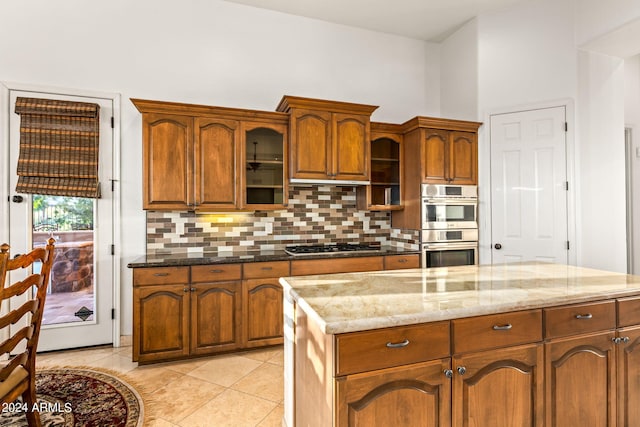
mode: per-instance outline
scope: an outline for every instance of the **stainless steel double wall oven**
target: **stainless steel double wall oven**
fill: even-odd
[[[440,185],[422,184],[422,205],[421,209],[422,219],[421,246],[423,267],[438,267],[462,265],[474,265],[478,263],[478,234],[477,207],[478,203],[477,186],[463,185]]]

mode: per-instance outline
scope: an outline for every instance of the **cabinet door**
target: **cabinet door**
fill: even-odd
[[[444,184],[448,183],[448,151],[449,131],[434,129],[425,129],[425,135],[423,143],[423,172],[422,183]]]
[[[331,173],[332,144],[331,113],[321,111],[293,110],[290,117],[291,137],[290,158],[291,178],[304,179],[327,179]]]
[[[623,339],[628,338],[627,342],[621,342],[617,349],[618,353],[617,363],[618,375],[618,426],[632,427],[636,427],[640,426],[640,396],[640,327],[633,327],[619,330],[619,336]]]
[[[193,119],[187,116],[158,114],[143,114],[143,209],[168,210],[188,209],[193,203],[192,159],[193,141]]]
[[[451,381],[444,374],[450,363],[449,359],[428,362],[337,378],[337,425],[353,427],[397,426],[410,427],[441,427],[450,425],[451,403]]]
[[[448,179],[451,184],[468,185],[477,185],[477,134],[469,132],[457,132],[455,131],[450,133],[448,174]]]
[[[188,284],[163,285],[139,287],[134,287],[134,320],[134,361],[143,362],[183,357],[189,355],[189,311]]]
[[[507,348],[455,357],[453,363],[453,427],[477,426],[496,427],[542,427],[544,423],[543,417],[544,405],[543,383],[544,373],[543,344],[535,344],[511,348]],[[562,425],[580,425],[568,423]]]
[[[370,175],[369,171],[370,153],[370,131],[369,118],[365,116],[333,113],[334,143],[332,175],[334,179],[345,180],[356,180],[365,181],[369,180]]]
[[[246,340],[245,346],[250,347],[279,344],[283,343],[283,291],[278,278],[271,278],[267,279],[255,279],[243,281],[243,320],[244,336]]]
[[[616,392],[616,374],[615,345],[612,340],[615,336],[614,331],[558,340],[545,344],[546,396],[546,426],[551,427],[574,426],[583,426],[598,427],[615,426]]]
[[[194,175],[195,183],[195,202],[198,209],[234,209],[239,202],[238,198],[240,193],[239,152],[239,141],[238,122],[234,121],[209,118],[195,118],[195,154],[194,159],[195,171]]]
[[[241,282],[221,282],[208,284],[191,284],[191,354],[205,354],[234,349],[240,346],[240,296]]]

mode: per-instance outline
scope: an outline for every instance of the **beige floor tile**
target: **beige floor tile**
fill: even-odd
[[[158,367],[151,365],[146,366],[141,366],[126,373],[126,377],[131,379],[134,384],[142,389],[146,393],[152,393],[179,378],[183,377],[183,374],[178,372],[169,370],[164,367]]]
[[[223,386],[228,387],[242,378],[261,365],[261,362],[241,356],[233,355],[224,355],[212,359],[208,361],[201,366],[188,373],[188,375],[208,381]]]
[[[166,420],[159,418],[155,418],[155,419],[148,421],[145,420],[144,425],[144,427],[179,427],[179,426]]]
[[[185,375],[169,383],[151,394],[151,399],[150,409],[152,413],[161,418],[177,424],[183,419],[197,410],[203,405],[225,391],[224,387],[199,379]]]
[[[90,362],[90,366],[98,368],[102,368],[122,373],[126,373],[131,371],[135,369],[138,365],[136,362],[132,362],[130,358],[120,356],[119,354],[114,354],[109,356]]]
[[[232,389],[236,390],[278,403],[282,401],[284,392],[283,383],[283,369],[275,364],[264,363],[231,386]]]
[[[283,367],[284,365],[284,351],[281,348],[274,354],[275,355],[266,362],[270,363]]]
[[[237,353],[241,356],[256,360],[263,362],[267,361],[278,355],[279,353],[283,353],[282,346],[273,347],[262,349],[258,349],[240,353]]]
[[[166,362],[158,364],[153,364],[156,365],[166,367],[167,369],[178,372],[183,374],[187,374],[192,371],[204,365],[210,358],[200,358],[198,359],[193,359],[184,361]]]
[[[258,424],[257,427],[282,427],[282,421],[284,414],[284,405],[280,404],[269,413],[269,415]]]
[[[266,418],[277,405],[275,403],[239,392],[234,390],[227,390],[215,398],[210,401],[201,408],[180,422],[180,426],[185,427],[223,427],[227,426],[238,427],[254,427],[260,422]]]

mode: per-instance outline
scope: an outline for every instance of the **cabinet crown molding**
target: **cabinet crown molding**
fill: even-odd
[[[338,113],[370,115],[379,107],[376,106],[352,103],[300,97],[284,95],[277,107],[275,111],[287,113],[292,109],[303,109],[327,111]]]
[[[406,133],[419,128],[434,128],[446,130],[476,132],[482,124],[481,122],[467,121],[451,119],[417,116],[402,124],[403,131]]]

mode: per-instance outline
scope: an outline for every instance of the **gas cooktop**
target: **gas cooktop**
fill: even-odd
[[[347,244],[337,243],[339,244],[319,245],[302,245],[286,247],[285,252],[291,255],[296,256],[326,254],[333,254],[359,252],[376,252],[380,251],[380,244]]]

